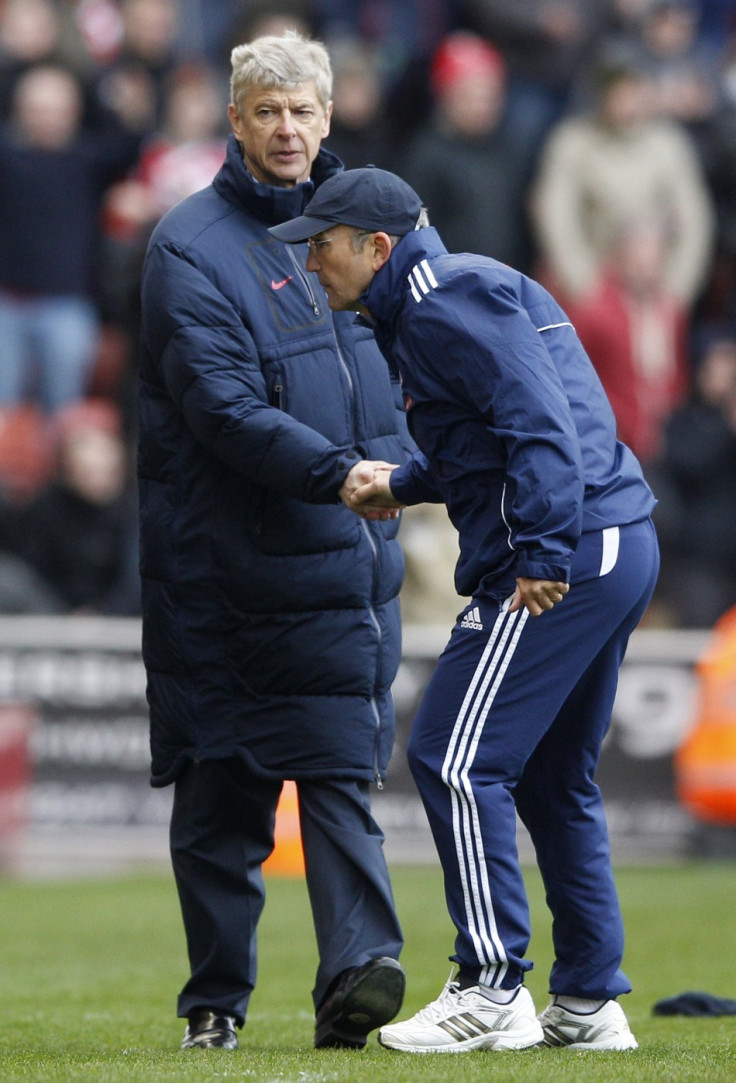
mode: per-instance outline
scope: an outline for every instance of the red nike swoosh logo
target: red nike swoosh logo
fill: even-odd
[[[289,276],[278,282],[272,279],[271,282],[271,288],[274,290],[278,290],[280,289],[293,279],[293,276]]]

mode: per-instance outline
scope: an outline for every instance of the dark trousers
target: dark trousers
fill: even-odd
[[[170,833],[171,853],[187,941],[191,974],[178,999],[178,1015],[184,1018],[198,1006],[234,1015],[241,1025],[245,1019],[249,998],[257,980],[256,931],[265,896],[261,865],[273,849],[275,813],[282,783],[255,777],[239,758],[188,765],[176,782]],[[369,786],[364,781],[299,781],[297,785],[307,884],[320,960],[312,996],[317,1009],[333,981],[343,970],[382,956],[397,958],[403,944],[383,850],[383,836],[370,811]]]
[[[631,988],[622,970],[623,928],[611,865],[608,836],[601,796],[594,779],[601,746],[610,723],[619,670],[629,637],[651,598],[658,568],[658,547],[650,521],[621,527],[616,563],[599,576],[574,583],[563,601],[537,618],[476,598],[454,629],[420,705],[408,747],[409,762],[425,806],[443,868],[448,907],[457,931],[454,959],[487,986],[514,988],[532,964],[525,956],[530,937],[528,906],[516,846],[516,813],[530,831],[552,915],[555,959],[550,978],[550,992],[596,999],[613,998]]]

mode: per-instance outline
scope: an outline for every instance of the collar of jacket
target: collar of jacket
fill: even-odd
[[[240,145],[232,133],[228,138],[226,158],[213,183],[216,190],[228,202],[241,206],[251,215],[269,225],[279,224],[302,214],[307,204],[318,187],[331,176],[343,171],[344,167],[340,159],[330,151],[321,148],[313,164],[310,179],[291,188],[282,188],[259,182],[250,175],[245,165]]]
[[[405,235],[393,250],[388,261],[375,275],[368,289],[360,298],[377,324],[386,328],[393,323],[397,316],[405,298],[410,291],[409,274],[420,261],[448,252],[436,230],[432,227],[425,227]]]

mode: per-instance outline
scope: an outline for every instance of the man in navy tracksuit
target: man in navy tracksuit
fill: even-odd
[[[400,373],[411,432],[420,450],[409,463],[392,470],[376,465],[374,479],[345,502],[368,518],[423,501],[444,501],[460,538],[455,588],[472,600],[455,625],[415,719],[408,755],[442,861],[448,907],[457,930],[454,958],[459,967],[438,998],[410,1020],[382,1027],[378,1039],[387,1047],[413,1052],[522,1048],[542,1042],[578,1049],[634,1049],[637,1044],[616,998],[631,988],[621,968],[623,934],[601,798],[594,776],[628,639],[648,604],[658,572],[658,548],[650,516],[655,500],[631,451],[616,439],[614,416],[596,375],[565,312],[538,283],[488,257],[448,254],[412,189],[393,174],[369,167],[332,178],[319,189],[301,217],[271,230],[290,244],[309,239],[308,269],[317,273],[334,310],[353,308],[369,320],[388,363]],[[528,909],[515,841],[516,812],[530,831],[553,917],[555,959],[550,978],[551,1003],[538,1018],[523,982],[530,931]]]

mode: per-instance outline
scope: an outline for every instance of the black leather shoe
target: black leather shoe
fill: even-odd
[[[382,956],[358,968],[350,968],[342,973],[318,1010],[316,1017],[315,1048],[364,1048],[369,1032],[389,1022],[400,1011],[405,989],[405,973],[396,959]]]
[[[181,1047],[182,1049],[201,1048],[238,1049],[238,1041],[236,1033],[236,1021],[234,1017],[224,1014],[220,1014],[207,1009],[198,1009],[188,1017],[188,1024]]]

